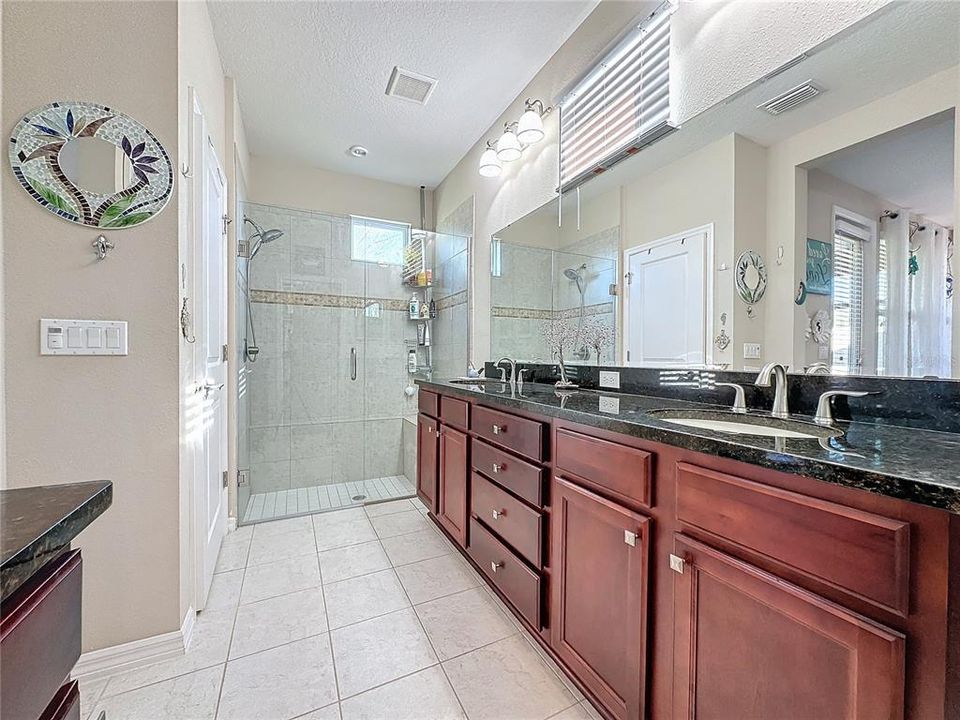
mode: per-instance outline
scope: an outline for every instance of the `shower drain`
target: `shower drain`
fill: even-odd
[[[367,496],[363,494],[359,494],[352,497],[353,502],[354,501],[360,501],[365,500]]]

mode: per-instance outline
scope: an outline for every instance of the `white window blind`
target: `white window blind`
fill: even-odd
[[[560,102],[560,184],[563,191],[571,189],[675,129],[671,124],[670,81],[670,18],[673,6],[666,3],[632,31],[579,82]]]
[[[832,298],[833,324],[831,340],[832,370],[839,373],[853,374],[860,372],[862,360],[863,309],[864,261],[864,243],[872,239],[871,229],[854,217],[837,210],[834,221],[833,262],[833,294]]]

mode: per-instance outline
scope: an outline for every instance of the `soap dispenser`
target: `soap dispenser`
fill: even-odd
[[[420,315],[420,301],[418,296],[415,292],[411,297],[409,304],[409,317],[412,319],[419,319]]]

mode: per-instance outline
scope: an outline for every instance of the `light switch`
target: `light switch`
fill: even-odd
[[[127,355],[127,322],[108,320],[83,320],[41,319],[40,340],[40,354],[45,355]]]
[[[761,347],[759,343],[743,343],[743,355],[744,359],[759,359],[760,355]]]
[[[78,327],[67,327],[67,348],[80,348],[84,346],[83,330]]]

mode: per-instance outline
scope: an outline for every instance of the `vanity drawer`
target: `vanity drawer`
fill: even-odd
[[[418,393],[418,410],[422,413],[432,417],[439,417],[439,397],[437,393],[425,390],[421,387]]]
[[[487,576],[525,618],[537,629],[541,629],[541,577],[531,570],[505,545],[474,518],[470,518],[470,544],[468,552]]]
[[[448,424],[466,431],[468,428],[469,404],[465,401],[446,396],[440,396],[440,417],[444,422]]]
[[[542,562],[543,519],[541,513],[530,508],[479,474],[474,473],[472,478],[471,503],[472,513],[481,520],[501,539],[507,542],[514,550],[536,567],[540,567]]]
[[[909,609],[909,581],[910,531],[908,523],[681,462],[677,464],[677,516],[683,524],[698,528],[779,562],[795,570],[905,616]]]
[[[482,473],[507,489],[536,506],[541,506],[543,499],[543,470],[538,466],[522,460],[477,438],[472,445],[472,466],[475,471]]]
[[[0,670],[0,684],[3,690],[0,700],[0,718],[39,718],[67,679],[79,657],[81,645],[81,592],[82,568],[79,550],[68,550],[47,564],[3,603],[0,624],[0,654],[4,658]]]
[[[652,505],[651,483],[653,454],[648,452],[624,445],[561,428],[557,430],[555,464],[558,471],[567,471],[607,491],[608,495],[632,505],[638,504],[647,507]]]
[[[490,441],[538,461],[543,460],[544,444],[544,424],[536,421],[484,407],[476,406],[473,413],[471,428],[476,434]]]

